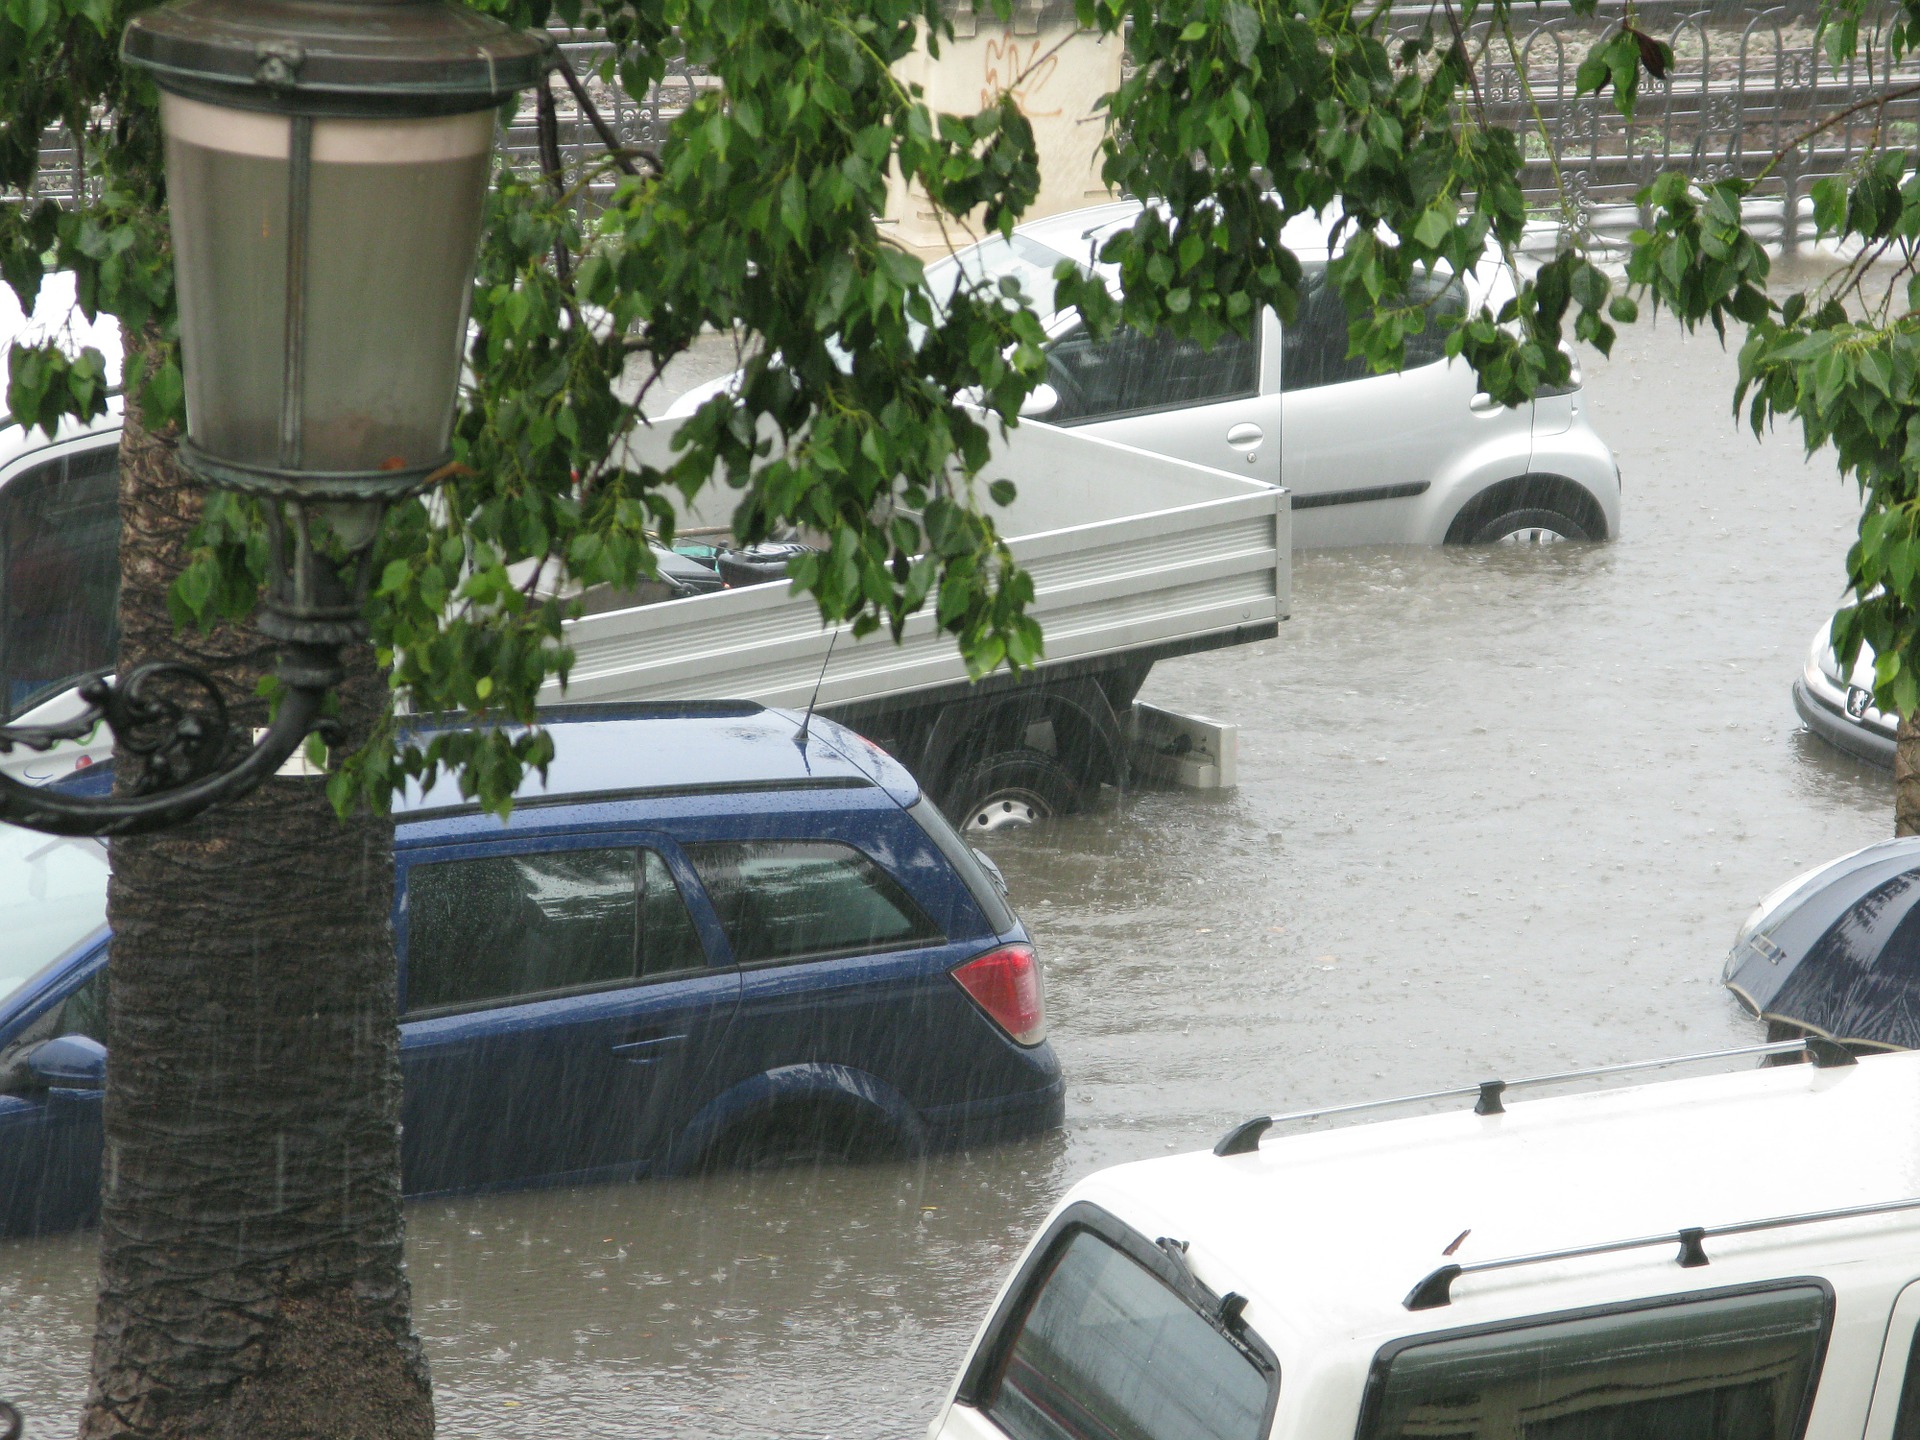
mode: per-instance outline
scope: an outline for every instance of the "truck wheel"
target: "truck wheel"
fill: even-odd
[[[1081,788],[1070,770],[1054,757],[1029,747],[990,753],[972,764],[952,792],[954,799],[948,812],[961,832],[968,836],[1022,826],[1077,810]]]

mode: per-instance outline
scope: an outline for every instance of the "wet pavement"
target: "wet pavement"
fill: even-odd
[[[1016,1250],[1067,1183],[1097,1166],[1208,1144],[1231,1122],[1257,1112],[1752,1041],[1758,1034],[1717,981],[1734,928],[1758,896],[1797,870],[1891,832],[1891,781],[1801,734],[1788,694],[1813,629],[1839,596],[1856,502],[1822,460],[1807,467],[1793,435],[1758,444],[1729,419],[1733,359],[1664,323],[1626,333],[1612,362],[1588,361],[1590,403],[1625,472],[1625,533],[1615,544],[1531,551],[1337,551],[1299,559],[1291,620],[1277,641],[1161,665],[1143,698],[1240,724],[1240,788],[1228,794],[1132,793],[1086,815],[994,845],[1047,964],[1054,1040],[1069,1078],[1067,1129],[1039,1143],[925,1162],[425,1202],[408,1213],[417,1320],[433,1360],[444,1435],[907,1437],[921,1434]],[[96,1237],[85,1235],[0,1246],[0,1390],[28,1411],[31,1437],[68,1433],[84,1387]]]

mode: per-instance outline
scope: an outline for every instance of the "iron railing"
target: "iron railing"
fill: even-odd
[[[1567,229],[1613,239],[1638,222],[1633,196],[1659,173],[1678,167],[1700,181],[1738,176],[1756,181],[1748,221],[1760,236],[1792,249],[1810,230],[1809,184],[1848,171],[1875,140],[1910,147],[1920,135],[1920,60],[1910,55],[1895,64],[1883,23],[1866,28],[1860,48],[1836,67],[1813,41],[1813,16],[1802,8],[1656,11],[1642,0],[1636,24],[1673,47],[1674,67],[1662,81],[1644,76],[1636,114],[1629,124],[1606,96],[1576,96],[1574,72],[1603,27],[1566,15],[1548,17],[1509,37],[1481,28],[1472,38],[1481,114],[1522,134],[1526,147],[1522,183],[1531,204]],[[1818,122],[1838,116],[1832,126],[1808,137]]]
[[[1640,104],[1631,124],[1617,113],[1610,98],[1575,95],[1575,72],[1587,49],[1625,16],[1624,0],[1603,0],[1595,18],[1575,17],[1563,0],[1541,0],[1507,36],[1482,23],[1469,32],[1478,114],[1521,132],[1526,149],[1522,183],[1530,203],[1544,220],[1603,241],[1617,239],[1639,222],[1633,196],[1657,174],[1678,166],[1700,180],[1738,175],[1758,181],[1750,221],[1762,237],[1792,248],[1811,231],[1808,188],[1815,179],[1846,172],[1876,139],[1910,147],[1920,141],[1920,58],[1893,62],[1883,22],[1868,26],[1861,49],[1836,67],[1812,41],[1817,3],[1803,0],[1759,11],[1727,3],[1705,8],[1678,0],[1637,0],[1635,24],[1673,46],[1675,66],[1663,81],[1643,77]],[[637,98],[596,74],[612,47],[593,36],[565,33],[560,47],[621,147],[642,153],[658,149],[672,120],[717,80],[677,61],[662,81]],[[581,199],[592,210],[618,178],[605,166],[588,171],[604,152],[604,144],[570,90],[555,85],[559,151],[570,182],[586,178]],[[70,136],[48,132],[37,193],[73,199],[85,185]],[[531,172],[542,169],[533,106],[505,129],[503,147],[510,162]],[[1815,136],[1802,138],[1818,120],[1842,117]]]

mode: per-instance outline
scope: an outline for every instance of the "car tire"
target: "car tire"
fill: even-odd
[[[732,1170],[764,1171],[895,1158],[904,1152],[899,1139],[882,1120],[837,1104],[786,1104],[736,1125],[717,1140],[695,1168],[704,1173]]]
[[[1028,825],[1071,812],[1079,807],[1081,786],[1070,769],[1049,753],[1026,747],[988,753],[972,763],[951,790],[952,802],[946,810],[958,830],[967,837]]]
[[[1498,544],[1519,545],[1560,543],[1565,541],[1586,542],[1593,538],[1579,520],[1559,510],[1535,506],[1509,510],[1484,522],[1470,536],[1468,543],[1478,545]]]

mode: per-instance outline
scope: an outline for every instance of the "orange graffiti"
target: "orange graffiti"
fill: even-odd
[[[1058,67],[1058,53],[1041,57],[1043,41],[1037,38],[1026,48],[1009,28],[997,39],[989,39],[985,47],[981,104],[983,109],[995,103],[1003,92],[1010,91],[1023,114],[1029,119],[1052,118],[1062,115],[1063,109],[1037,110],[1032,106],[1033,97],[1046,86]]]

